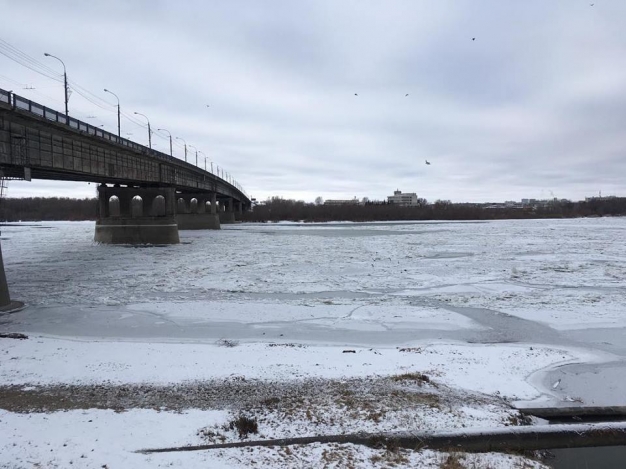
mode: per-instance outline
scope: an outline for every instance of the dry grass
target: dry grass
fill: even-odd
[[[268,343],[267,346],[270,347],[277,347],[296,348],[306,348],[306,345],[302,344],[288,343]]]
[[[453,452],[446,455],[442,461],[439,466],[440,469],[467,469],[464,463],[464,456],[460,453]]]
[[[521,414],[514,414],[509,416],[505,422],[505,426],[525,426],[532,425],[532,416],[525,415]]]
[[[272,407],[278,405],[281,401],[281,399],[277,397],[271,397],[261,401],[261,405],[265,407]]]
[[[412,381],[417,382],[420,386],[425,383],[429,383],[431,382],[430,378],[426,375],[422,373],[416,372],[411,373],[406,373],[398,375],[392,376],[392,380],[396,382],[403,381]]]
[[[407,456],[408,452],[400,447],[399,442],[394,439],[390,439],[382,437],[375,437],[370,440],[370,444],[374,447],[382,450],[381,453],[374,455],[370,458],[370,461],[375,464],[387,464],[392,466],[402,464],[406,464],[410,461]]]
[[[235,347],[239,345],[239,341],[235,340],[225,339],[219,339],[216,343],[216,345],[231,348]]]
[[[253,418],[241,415],[239,417],[231,421],[225,425],[225,429],[232,430],[236,430],[240,438],[244,438],[251,434],[258,434],[258,424],[256,418]]]

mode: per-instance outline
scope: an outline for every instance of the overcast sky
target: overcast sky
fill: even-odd
[[[1,39],[51,68],[62,72],[61,63],[43,56],[46,51],[65,60],[69,79],[111,104],[99,108],[73,91],[69,102],[70,114],[116,133],[116,99],[102,90],[107,87],[119,96],[124,113],[140,112],[149,116],[153,129],[164,128],[194,146],[230,173],[258,200],[275,195],[312,201],[315,197],[383,199],[397,188],[431,200],[484,201],[552,197],[579,199],[599,192],[626,196],[626,0],[411,0],[155,1],[27,1],[0,0],[2,19]],[[0,55],[0,87],[63,111],[63,85]],[[9,196],[94,196],[94,185],[42,181],[10,182]],[[147,145],[147,129],[122,117],[122,136]],[[152,138],[156,149],[169,152],[169,140],[156,135]],[[183,157],[182,147],[174,146],[175,156]]]

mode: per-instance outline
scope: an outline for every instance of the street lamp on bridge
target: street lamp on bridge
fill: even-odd
[[[114,93],[106,89],[103,91],[111,94],[116,97],[117,101],[118,115],[118,137],[121,137],[121,127],[120,108],[120,101],[118,96]]]
[[[172,136],[170,132],[168,130],[164,129],[156,129],[159,131],[163,131],[168,133],[170,146],[170,156],[173,156],[172,141]]]
[[[147,116],[143,114],[138,112],[134,112],[135,115],[139,115],[145,118],[146,118],[148,127],[149,146],[150,149],[152,149],[151,140],[151,131],[150,122]]]
[[[54,58],[58,60],[62,63],[64,71],[64,86],[65,108],[65,113],[67,117],[68,115],[68,87],[67,78],[66,67],[63,61],[59,58],[55,56],[48,53],[44,53],[44,56]]]
[[[183,141],[184,145],[184,148],[185,162],[187,162],[187,145],[185,140],[179,137],[175,137],[175,139],[177,139]]]
[[[202,151],[198,151],[199,154],[203,155],[204,159],[204,168],[206,172],[206,156]]]

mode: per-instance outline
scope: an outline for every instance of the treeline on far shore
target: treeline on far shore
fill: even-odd
[[[55,221],[59,220],[72,221],[95,220],[97,215],[97,198],[88,198],[82,199],[50,197],[51,198],[35,197],[33,198],[4,198],[0,200],[0,220],[7,222],[24,221]]]
[[[252,222],[302,221],[309,222],[348,221],[359,222],[405,220],[474,220],[552,218],[568,218],[598,216],[626,216],[626,198],[592,199],[588,201],[574,202],[558,201],[541,206],[520,208],[512,207],[490,208],[475,204],[455,204],[448,201],[439,201],[429,204],[424,201],[417,207],[404,207],[392,204],[368,203],[361,205],[325,205],[274,197],[255,207],[253,211],[244,214],[243,220]]]
[[[541,206],[520,208],[510,207],[491,208],[473,204],[455,204],[448,201],[437,201],[432,204],[423,203],[415,207],[403,207],[391,204],[382,204],[368,203],[364,205],[325,205],[274,197],[243,214],[243,221],[254,222],[300,221],[309,222],[350,221],[356,222],[406,220],[478,220],[501,219],[562,218],[600,216],[626,216],[626,198],[599,198],[576,202],[558,201]],[[0,220],[5,222],[26,221],[42,221],[65,220],[70,221],[95,220],[97,216],[97,199],[93,198],[78,199],[53,197],[49,198],[37,197],[33,198],[6,198],[0,200]]]

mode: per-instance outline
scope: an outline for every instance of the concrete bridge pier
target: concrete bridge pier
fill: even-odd
[[[220,211],[219,217],[221,224],[231,224],[235,223],[234,202],[232,198],[224,199],[220,200],[220,206],[224,201],[224,211]]]
[[[177,194],[176,213],[176,218],[179,230],[220,229],[220,219],[217,213],[217,199],[215,193],[204,193],[200,194]]]
[[[243,217],[243,202],[239,201],[237,202],[235,202],[235,216],[236,220],[241,221]]]
[[[94,240],[99,243],[112,244],[179,244],[178,228],[175,217],[175,188],[159,187],[109,187],[103,184],[98,187],[98,218],[96,223]]]
[[[24,304],[18,301],[12,301],[10,297],[2,256],[2,252],[0,247],[0,312],[10,312],[19,310],[23,308]]]

